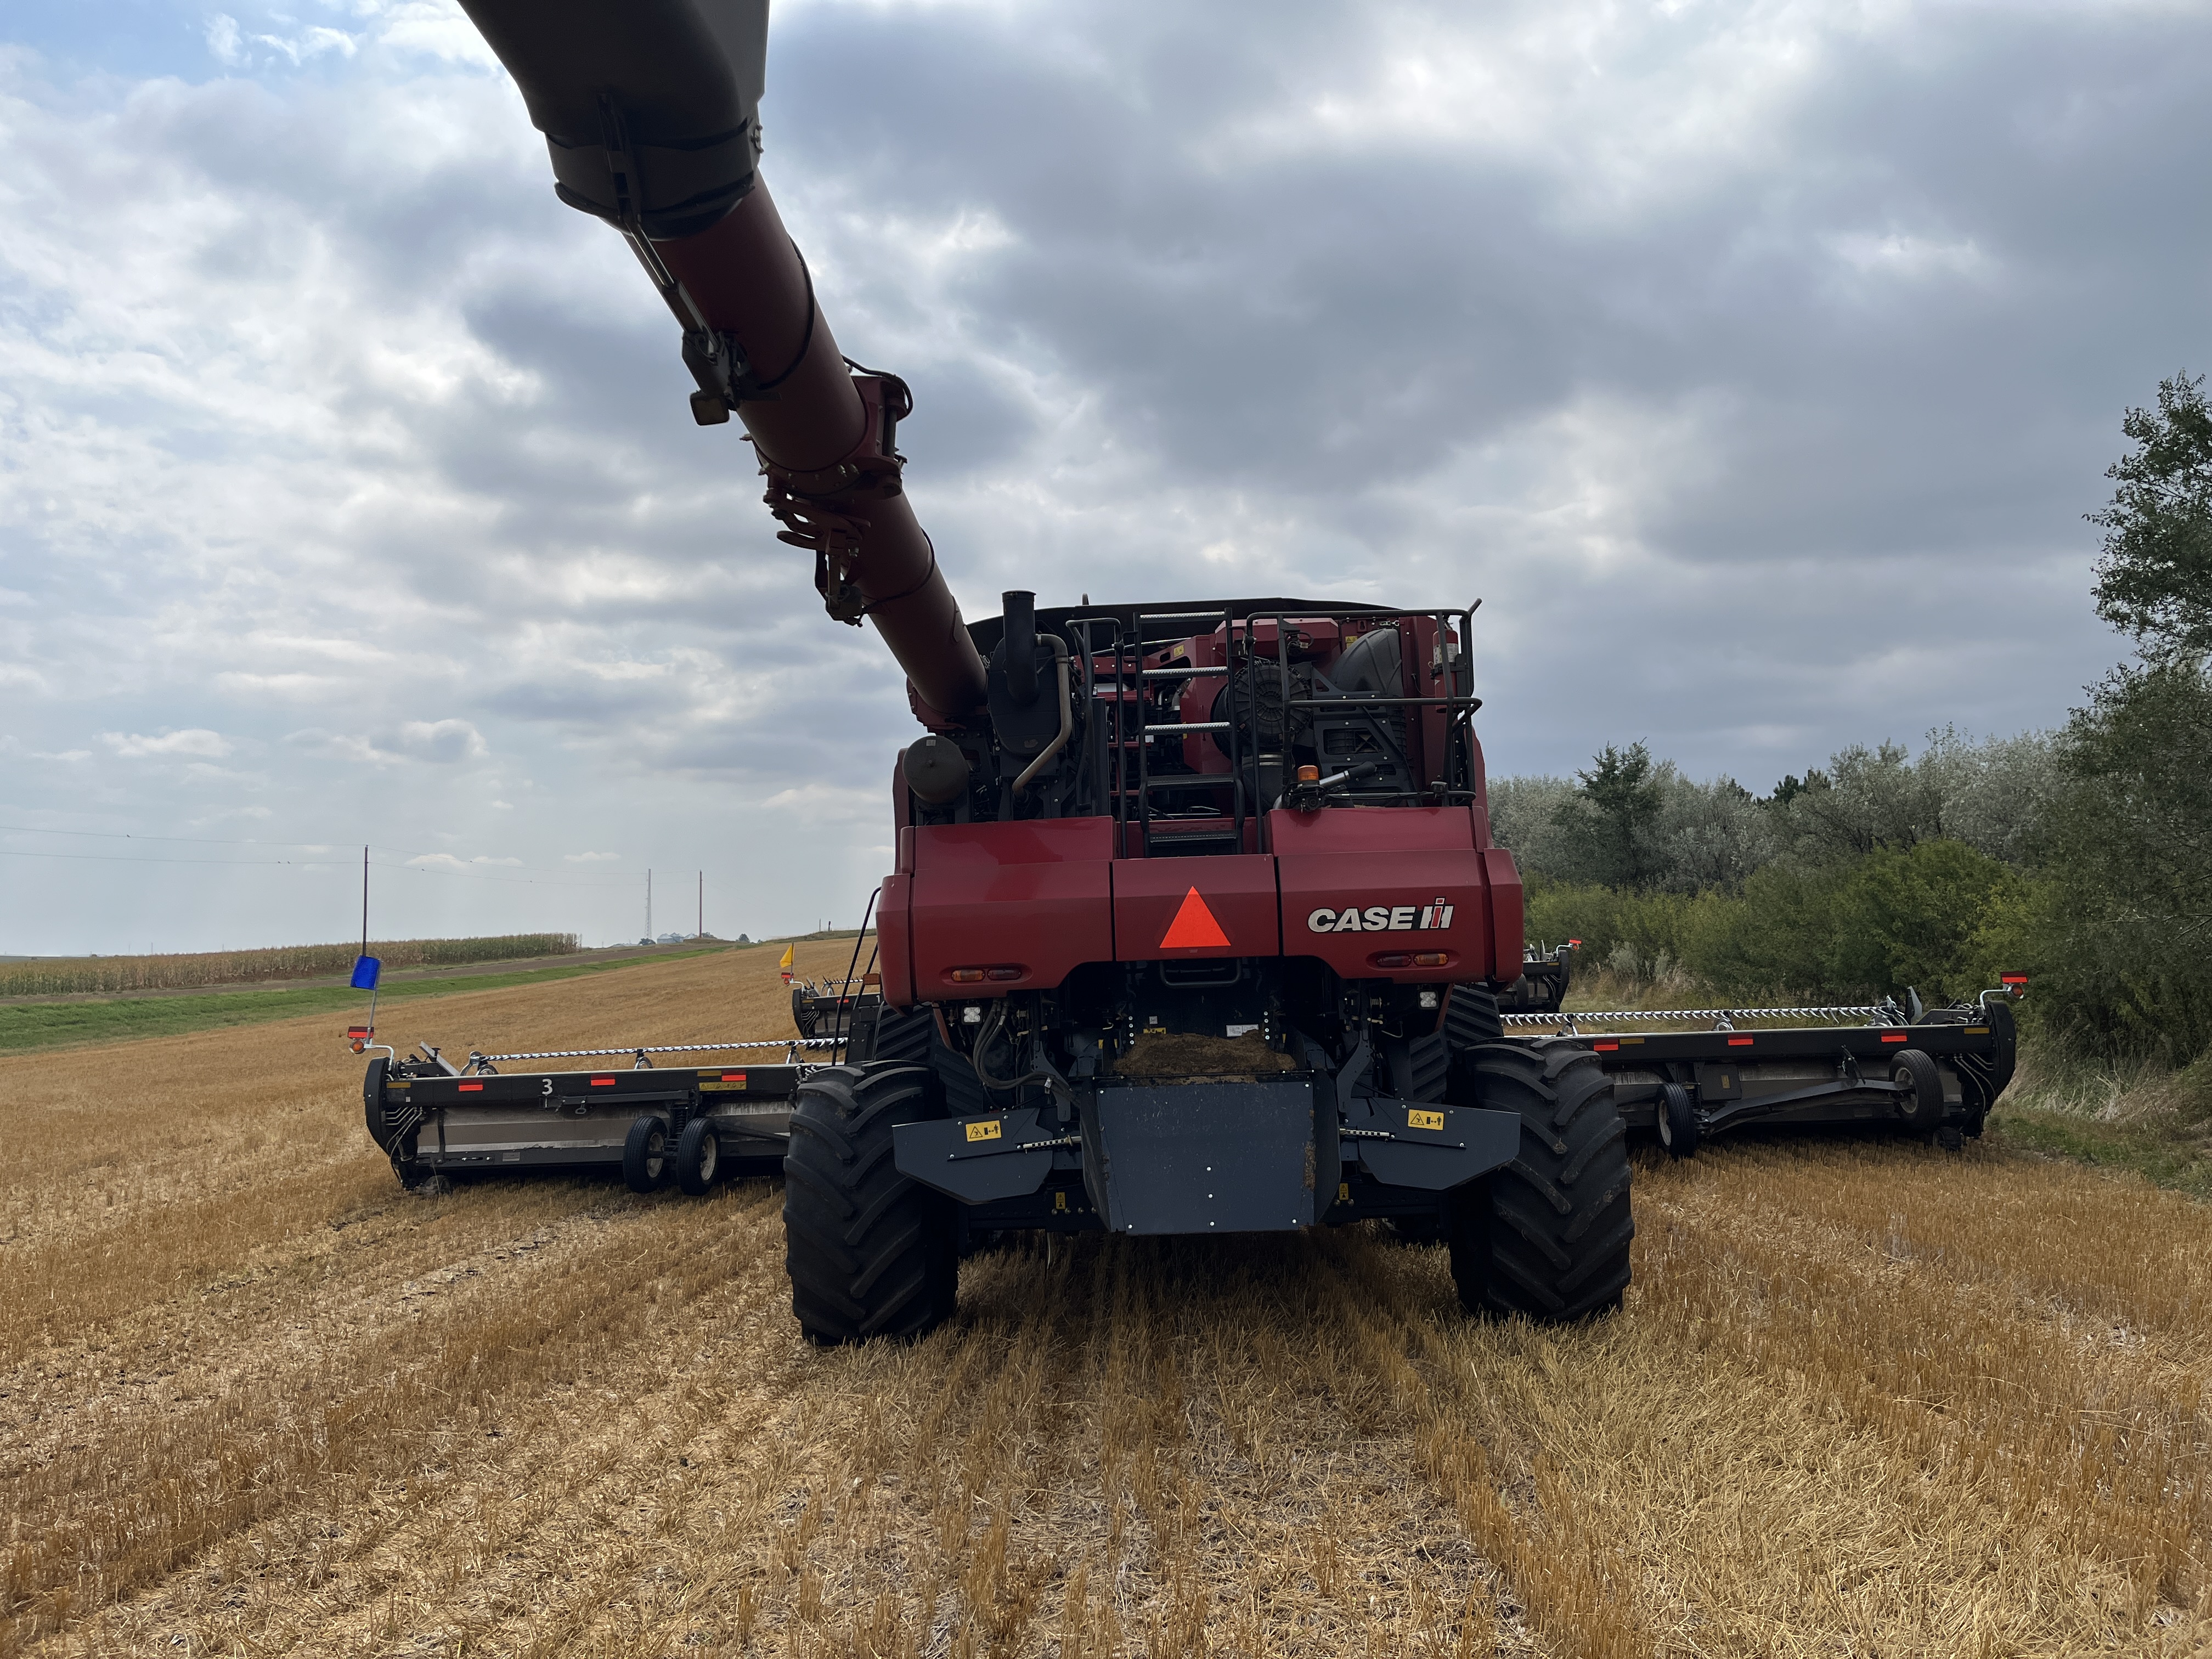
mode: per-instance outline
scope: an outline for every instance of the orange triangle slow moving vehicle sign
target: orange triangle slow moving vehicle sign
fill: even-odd
[[[1230,942],[1208,907],[1193,884],[1158,945],[1161,949],[1226,948]]]

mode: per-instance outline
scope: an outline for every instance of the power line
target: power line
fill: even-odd
[[[338,854],[338,843],[329,841],[236,841],[221,836],[141,836],[118,830],[36,830],[27,826],[0,822],[0,833],[11,836],[82,836],[104,841],[167,841],[196,848],[325,848]],[[130,865],[322,865],[323,858],[112,858],[94,852],[17,852],[12,848],[0,848],[0,855],[13,858],[87,858]],[[618,883],[575,879],[571,883],[537,883],[542,887],[626,887],[630,878],[625,875]],[[408,858],[454,858],[449,852],[426,852],[419,848],[384,848]],[[550,865],[513,864],[506,869],[532,869],[548,876],[568,876],[578,873]],[[422,869],[426,865],[377,865],[381,869]],[[462,869],[437,869],[440,876],[468,876]],[[500,880],[497,876],[476,876],[476,880]],[[346,852],[347,863],[352,863],[352,854]]]
[[[142,863],[236,868],[273,867],[334,869],[349,866],[350,860],[313,859],[280,860],[211,859],[182,859],[157,855],[130,856],[33,852],[0,848],[0,856],[64,860]],[[546,881],[526,877],[510,877],[431,866],[378,862],[373,866],[399,872],[489,881],[506,884],[550,885],[582,890],[619,890],[628,881]],[[319,845],[315,843],[274,843],[290,845]]]
[[[33,834],[65,837],[113,839],[182,844],[272,848],[307,848],[338,852],[343,846],[349,863],[349,845],[327,842],[300,842],[254,839],[184,837],[115,832],[46,829],[0,824],[0,834]],[[410,857],[448,858],[455,856],[446,852],[386,847],[385,850]],[[564,875],[577,873],[552,866],[537,866],[517,863],[504,867],[535,870],[542,873]],[[12,855],[25,856],[92,858],[94,854],[44,854],[23,853]],[[173,862],[202,862],[198,860],[167,860]],[[296,862],[320,863],[313,860]],[[161,861],[150,858],[142,861]]]

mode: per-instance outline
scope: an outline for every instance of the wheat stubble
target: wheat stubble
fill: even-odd
[[[6,1498],[4,1651],[283,1654],[1459,1655],[2180,1655],[2201,1650],[2205,1618],[2209,1212],[2179,1199],[2068,1166],[1868,1141],[1715,1147],[1691,1164],[1640,1164],[1636,1283],[1622,1315],[1570,1331],[1471,1322],[1458,1313],[1443,1254],[1367,1233],[1220,1241],[1006,1240],[963,1264],[960,1316],[919,1345],[816,1352],[790,1322],[775,1183],[637,1200],[608,1182],[489,1183],[429,1200],[401,1195],[360,1128],[357,1062],[320,1019],[0,1064],[0,1487]],[[769,957],[751,952],[414,1004],[403,1018],[448,1047],[562,1047],[780,1034],[788,1018]],[[802,968],[842,969],[846,946],[803,950]]]

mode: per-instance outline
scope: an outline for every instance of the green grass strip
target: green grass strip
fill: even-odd
[[[0,1054],[178,1035],[261,1023],[321,1012],[359,1018],[368,1010],[368,995],[343,987],[0,1006]],[[714,953],[710,949],[514,972],[395,982],[383,988],[379,1010],[398,1001],[532,985]]]
[[[2212,1199],[2212,1161],[2203,1143],[2170,1127],[2112,1124],[2073,1113],[2001,1104],[1989,1123],[1991,1138],[2001,1146],[2138,1173],[2158,1186],[2182,1191],[2201,1199]]]

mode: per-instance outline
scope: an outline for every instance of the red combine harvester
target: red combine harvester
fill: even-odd
[[[844,358],[757,168],[765,0],[464,0],[547,137],[560,196],[623,234],[679,325],[699,423],[744,422],[785,542],[809,550],[830,616],[875,626],[907,674],[922,733],[899,753],[890,780],[898,853],[876,909],[880,994],[842,990],[829,1016],[841,1063],[790,1066],[785,1210],[794,1311],[809,1337],[827,1343],[925,1331],[951,1312],[964,1242],[1006,1228],[1146,1235],[1280,1232],[1384,1217],[1412,1236],[1443,1239],[1468,1308],[1565,1320],[1616,1304],[1629,1279],[1631,1121],[1688,1151],[1699,1131],[1750,1120],[1896,1120],[1923,1132],[1974,1130],[2010,1071],[2010,1019],[1996,998],[1907,1027],[1903,1012],[1850,1028],[1586,1036],[1543,994],[1567,982],[1564,954],[1524,964],[1521,886],[1511,856],[1490,837],[1470,651],[1472,608],[1392,608],[1306,599],[1038,606],[1029,592],[1005,593],[1000,617],[965,624],[903,492],[896,430],[913,406],[905,384]],[[447,1119],[507,1121],[571,1099],[624,1130],[635,1185],[672,1158],[696,1189],[700,1146],[714,1141],[718,1070],[508,1075],[479,1055],[465,1070],[430,1057],[371,1068],[369,1123],[404,1170],[441,1167]],[[477,1162],[508,1157],[481,1139]]]

